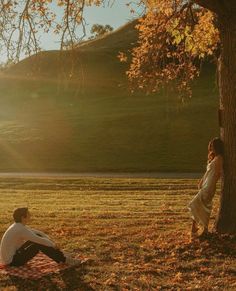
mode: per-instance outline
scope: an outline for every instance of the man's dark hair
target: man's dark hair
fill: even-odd
[[[22,208],[19,208],[15,209],[13,213],[13,217],[15,222],[20,222],[22,221],[22,217],[26,218],[25,217],[27,216],[28,208],[26,207]]]

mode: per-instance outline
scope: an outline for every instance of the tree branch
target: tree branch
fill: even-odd
[[[195,3],[215,13],[220,16],[222,16],[228,18],[231,14],[231,16],[235,17],[234,15],[236,12],[236,1],[234,0],[195,0],[191,0]]]
[[[219,1],[217,0],[193,0],[193,2],[204,8],[205,8],[217,14],[221,13],[219,5]]]

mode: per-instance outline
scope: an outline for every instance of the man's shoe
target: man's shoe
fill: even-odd
[[[67,256],[66,259],[65,263],[69,265],[70,266],[77,266],[81,264],[81,261],[78,259],[73,258],[69,256]]]

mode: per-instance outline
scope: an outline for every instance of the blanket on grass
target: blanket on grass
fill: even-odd
[[[42,253],[38,253],[35,257],[26,264],[22,266],[18,267],[0,265],[0,274],[8,275],[18,277],[25,279],[38,279],[46,275],[60,272],[66,269],[70,268],[72,267],[64,263],[62,263],[58,264],[48,257]]]

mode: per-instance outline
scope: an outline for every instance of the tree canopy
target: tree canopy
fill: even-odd
[[[149,92],[155,92],[165,85],[174,84],[180,95],[191,95],[190,83],[199,73],[201,61],[208,56],[213,56],[219,46],[219,32],[215,25],[214,13],[198,5],[208,1],[158,0],[146,0],[139,3],[146,7],[145,15],[141,18],[137,27],[139,34],[138,46],[132,52],[132,59],[130,69],[127,73],[132,84]],[[99,5],[110,2],[105,0],[29,0],[25,1],[7,0],[1,0],[0,17],[1,24],[0,29],[0,48],[10,61],[18,61],[20,57],[30,55],[40,51],[40,36],[44,33],[56,33],[60,39],[62,50],[69,42],[71,49],[79,43],[85,34],[85,27],[84,10],[86,6]],[[111,31],[111,27],[101,27],[93,26],[95,34]],[[80,25],[83,29],[83,33],[77,31]],[[127,0],[127,5],[131,4]]]
[[[132,59],[130,68],[127,73],[134,85],[149,92],[156,92],[160,87],[172,84],[173,88],[177,88],[180,96],[191,95],[191,82],[198,74],[203,60],[210,56],[212,60],[219,47],[219,33],[214,23],[214,14],[210,11],[204,8],[198,6],[191,1],[183,1],[161,0],[159,1],[147,1],[147,13],[141,18],[137,27],[139,31],[139,37],[138,46],[132,50]]]
[[[108,33],[113,31],[113,27],[107,24],[108,25],[94,24],[91,29],[90,31],[92,35],[90,38],[91,39],[97,38],[105,35]]]

